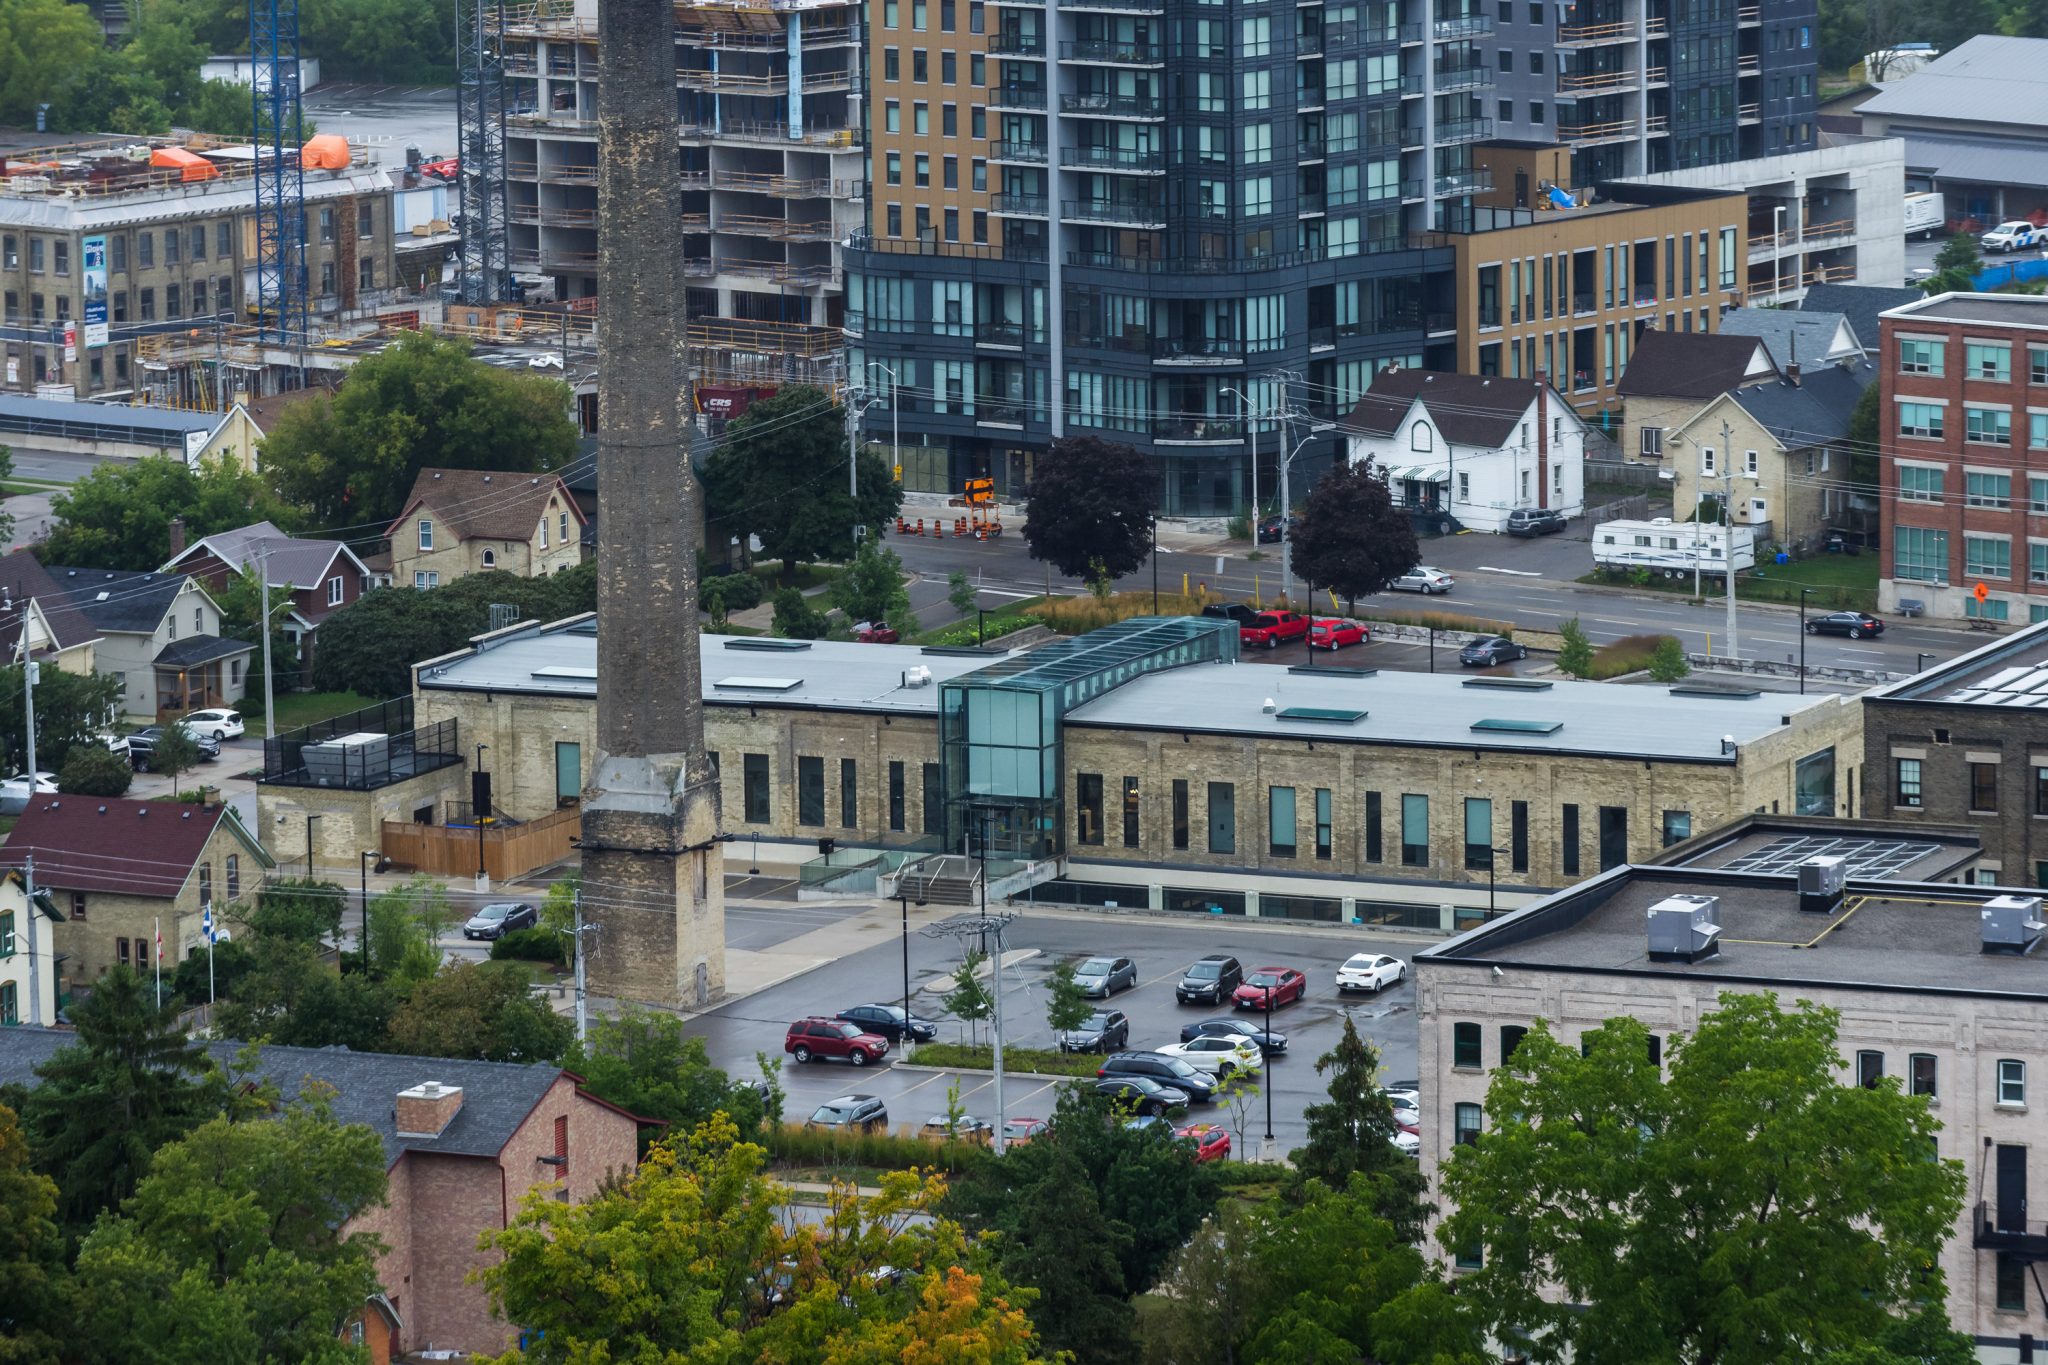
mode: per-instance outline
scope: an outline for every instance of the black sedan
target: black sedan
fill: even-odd
[[[1118,1103],[1129,1105],[1137,1114],[1145,1116],[1161,1116],[1173,1109],[1185,1108],[1190,1098],[1186,1092],[1144,1076],[1124,1074],[1101,1078],[1094,1082],[1095,1093]]]
[[[128,753],[132,766],[138,771],[149,771],[152,766],[158,742],[164,732],[164,726],[151,725],[128,737]],[[210,736],[196,733],[187,728],[185,732],[192,741],[202,761],[217,761],[221,751],[221,744]]]
[[[1844,635],[1852,639],[1878,636],[1884,631],[1884,622],[1870,614],[1854,611],[1842,611],[1807,619],[1805,627],[1806,633]]]
[[[1462,667],[1488,667],[1528,658],[1528,648],[1504,637],[1495,636],[1476,640],[1461,650],[1459,658]]]
[[[881,1036],[895,1043],[901,1043],[907,1035],[912,1041],[927,1042],[937,1038],[937,1024],[914,1014],[909,1015],[907,1029],[905,1011],[900,1005],[864,1004],[837,1012],[837,1019],[857,1024],[866,1032]]]
[[[1283,523],[1287,534],[1291,538],[1299,529],[1299,518],[1290,514],[1285,518],[1275,515],[1264,519],[1257,525],[1257,541],[1261,544],[1272,544],[1281,542]]]
[[[1059,1049],[1064,1052],[1108,1052],[1126,1047],[1129,1043],[1129,1020],[1122,1011],[1097,1011],[1081,1027],[1063,1032],[1059,1035]]]
[[[1258,1044],[1266,1055],[1270,1056],[1286,1052],[1288,1036],[1277,1031],[1269,1032],[1250,1021],[1238,1018],[1215,1018],[1186,1025],[1181,1030],[1180,1042],[1188,1042],[1199,1036],[1233,1036],[1242,1037]]]

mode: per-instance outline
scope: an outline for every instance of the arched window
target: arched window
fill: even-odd
[[[1433,439],[1431,427],[1425,422],[1417,422],[1411,428],[1411,449],[1418,451],[1430,451],[1433,447]]]
[[[482,567],[486,569],[496,568],[496,558],[494,550],[486,549],[482,552],[481,561]]]

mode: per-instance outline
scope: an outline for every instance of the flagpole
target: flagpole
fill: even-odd
[[[203,928],[207,940],[208,952],[209,1006],[208,1024],[210,1028],[212,1023],[211,1013],[216,1000],[214,974],[214,949],[215,935],[211,913],[210,904],[203,907]]]
[[[161,960],[162,952],[161,921],[159,917],[154,920],[155,930],[155,980],[156,1006],[160,1010],[162,1005],[161,990]]]

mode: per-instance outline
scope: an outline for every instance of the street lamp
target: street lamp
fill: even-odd
[[[1801,587],[1800,592],[1800,624],[1799,693],[1803,696],[1806,692],[1807,671],[1806,658],[1807,614],[1807,599],[1815,590],[1810,587]]]
[[[321,814],[313,813],[306,817],[306,837],[308,861],[307,881],[311,883],[315,878],[314,841],[314,823],[322,818]]]
[[[1242,389],[1227,386],[1219,388],[1219,394],[1234,396],[1240,401],[1241,414],[1246,420],[1251,482],[1251,519],[1253,546],[1257,548],[1257,529],[1260,518],[1257,474],[1256,419],[1253,415],[1255,407]]]
[[[1271,1082],[1270,1071],[1262,1074],[1266,1119],[1265,1143],[1270,1144],[1276,1140],[1273,1128]],[[1277,990],[1277,976],[1266,989],[1263,1002],[1264,1006],[1265,1039],[1261,1042],[1262,1050],[1272,1036],[1272,1018],[1273,1000]]]
[[[381,855],[362,850],[359,854],[359,866],[361,893],[360,907],[361,915],[360,941],[359,945],[364,976],[368,977],[370,966],[367,916],[368,896],[367,879],[370,859]],[[337,942],[337,952],[339,957],[339,946]]]
[[[908,921],[909,893],[906,885],[908,874],[907,870],[900,873],[898,882],[899,900],[902,910],[902,957],[903,979],[903,1041],[907,1055],[910,1039],[910,981],[908,939]],[[915,903],[922,909],[927,903],[924,897],[920,896]]]

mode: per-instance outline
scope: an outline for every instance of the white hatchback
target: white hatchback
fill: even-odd
[[[238,712],[228,709],[208,709],[193,712],[184,717],[182,723],[189,733],[210,738],[218,742],[241,737],[245,731],[244,719]]]
[[[1340,993],[1359,991],[1376,993],[1404,979],[1407,967],[1400,959],[1384,954],[1359,953],[1352,956],[1336,973],[1335,983]]]
[[[1158,1049],[1161,1054],[1182,1058],[1197,1068],[1222,1078],[1237,1072],[1257,1072],[1263,1064],[1263,1054],[1258,1045],[1246,1037],[1234,1035],[1200,1035],[1187,1041]]]

